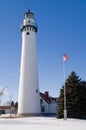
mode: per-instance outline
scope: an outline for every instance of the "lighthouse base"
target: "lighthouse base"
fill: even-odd
[[[17,116],[20,117],[25,117],[36,116],[40,116],[42,114],[38,113],[18,113]]]

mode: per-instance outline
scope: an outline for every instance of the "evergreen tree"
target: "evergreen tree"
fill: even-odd
[[[15,114],[17,114],[18,108],[18,102],[16,102],[14,108],[15,106]]]
[[[81,80],[77,74],[73,71],[69,76],[65,83],[66,95],[66,99],[67,113],[67,117],[70,118],[86,118],[86,83],[85,81],[81,81]],[[58,101],[58,108],[57,117],[59,118],[63,118],[64,104],[64,87],[62,87],[62,89],[60,91],[60,95]]]
[[[57,109],[58,107],[57,114],[58,119],[59,118],[63,118],[63,114],[64,104],[64,87],[62,87],[62,89],[60,91],[60,97],[58,99],[58,106]]]
[[[14,101],[11,101],[11,106],[15,107],[14,106]]]

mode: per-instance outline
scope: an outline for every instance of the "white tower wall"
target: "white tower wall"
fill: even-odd
[[[19,87],[19,91],[18,108],[18,115],[23,116],[32,116],[39,115],[40,113],[40,104],[39,91],[38,74],[37,66],[36,49],[36,37],[37,27],[35,25],[35,21],[33,17],[32,18],[33,14],[33,13],[30,12],[30,9],[25,15],[27,14],[28,15],[25,19],[24,17],[22,28],[21,26],[22,36],[22,46],[21,61],[20,76]]]

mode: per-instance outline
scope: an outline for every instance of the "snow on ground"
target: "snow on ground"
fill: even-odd
[[[70,119],[65,120],[63,119],[57,119],[54,117],[29,117],[27,118],[0,118],[0,130],[85,130],[86,128],[86,120]]]

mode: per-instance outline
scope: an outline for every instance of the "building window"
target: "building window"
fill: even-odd
[[[41,112],[45,112],[45,106],[41,106]]]
[[[40,104],[43,104],[43,99],[40,99]]]
[[[5,110],[0,110],[0,114],[5,114]]]

